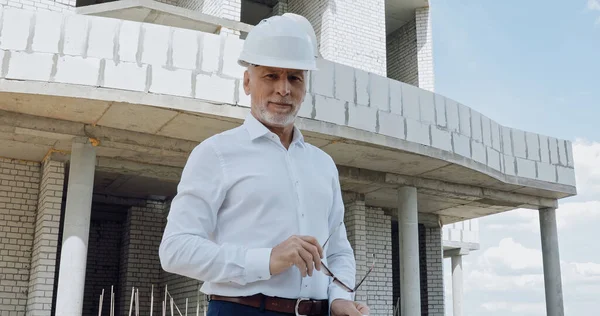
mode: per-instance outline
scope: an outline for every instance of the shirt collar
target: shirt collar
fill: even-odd
[[[251,141],[256,139],[273,133],[259,121],[250,113],[248,113],[245,120],[243,124],[249,134]],[[291,144],[297,143],[304,147],[304,139],[303,135],[299,129],[295,125],[294,127],[293,138]]]

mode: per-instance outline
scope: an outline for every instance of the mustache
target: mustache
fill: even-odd
[[[268,100],[268,102],[273,103],[284,104],[289,105],[293,105],[293,100],[292,102],[291,98],[280,98],[278,99],[274,99]]]

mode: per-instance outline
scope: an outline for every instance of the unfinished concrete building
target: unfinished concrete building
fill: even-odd
[[[462,282],[460,256],[478,248],[477,218],[518,208],[539,209],[548,311],[563,310],[555,216],[556,200],[576,194],[572,147],[568,141],[508,128],[465,105],[434,92],[431,22],[427,0],[396,1],[234,0],[127,0],[111,2],[88,0],[5,0],[0,8],[0,275],[0,315],[98,315],[99,296],[104,290],[103,315],[107,315],[112,286],[115,312],[124,316],[129,309],[132,286],[139,290],[141,314],[147,315],[150,309],[150,290],[155,289],[153,313],[161,313],[165,284],[180,310],[188,298],[190,314],[206,306],[203,296],[197,301],[199,281],[163,272],[157,254],[168,210],[189,151],[207,137],[239,125],[249,111],[249,99],[240,87],[244,69],[235,63],[247,32],[262,18],[291,11],[306,16],[316,29],[323,61],[309,79],[310,87],[297,122],[309,142],[329,153],[338,165],[346,206],[345,223],[355,252],[359,277],[366,270],[366,255],[374,252],[379,259],[376,270],[356,296],[369,304],[374,315],[391,315],[398,305],[402,315],[444,315],[443,257],[453,257],[454,315],[461,315]]]

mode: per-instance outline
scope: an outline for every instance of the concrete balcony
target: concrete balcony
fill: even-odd
[[[214,134],[239,125],[248,112],[249,98],[244,94],[241,83],[244,69],[235,63],[244,41],[237,36],[105,17],[27,11],[5,8],[2,14],[0,92],[1,125],[0,156],[39,161],[50,151],[69,152],[72,136],[86,136],[98,140],[98,168],[108,178],[114,176],[116,159],[126,161],[128,165],[143,164],[138,168],[145,176],[160,179],[161,185],[148,184],[143,177],[123,189],[142,195],[150,191],[167,196],[174,195],[177,180],[188,154],[197,143]],[[297,121],[308,141],[331,155],[339,166],[343,190],[364,194],[368,205],[390,209],[397,208],[397,188],[408,184],[419,189],[419,211],[423,221],[448,224],[522,207],[556,207],[556,199],[576,194],[571,142],[502,126],[479,112],[441,95],[371,73],[321,59],[318,72],[311,74],[309,90]]]

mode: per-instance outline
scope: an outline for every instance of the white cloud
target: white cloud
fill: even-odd
[[[479,258],[479,264],[481,265],[490,267],[495,266],[502,266],[514,270],[521,270],[531,268],[541,268],[542,256],[541,250],[531,249],[525,247],[519,243],[515,242],[512,238],[505,238],[500,241],[498,246],[489,248],[484,251],[483,256]]]
[[[588,0],[587,5],[587,9],[593,11],[600,11],[600,0]],[[595,22],[596,25],[600,24],[600,17],[598,17]]]
[[[546,310],[545,309],[545,305],[542,303],[519,303],[500,301],[496,301],[494,302],[488,302],[481,305],[485,310],[492,312],[507,312],[516,313],[519,315],[527,314],[528,315],[544,315]]]
[[[577,139],[573,144],[573,152],[575,167],[577,185],[579,198],[585,200],[598,199],[598,193],[600,193],[600,142],[591,142],[581,139]],[[599,4],[600,7],[600,0],[597,0]]]

